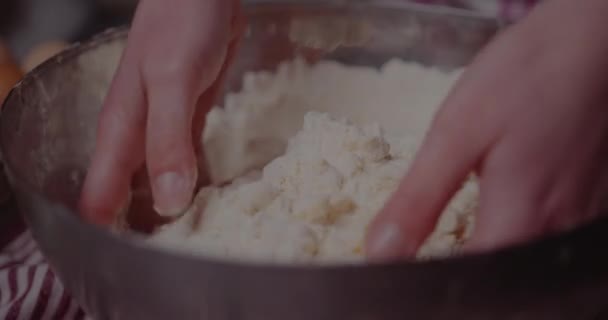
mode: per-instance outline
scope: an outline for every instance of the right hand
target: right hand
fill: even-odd
[[[471,64],[442,105],[413,164],[395,193],[369,229],[367,254],[374,260],[390,260],[413,257],[435,228],[438,218],[470,172],[477,173],[480,188],[479,209],[475,216],[475,228],[463,249],[467,252],[484,252],[524,243],[552,234],[567,231],[596,218],[605,211],[608,192],[608,93],[608,29],[603,28],[608,10],[608,2],[604,0],[583,1],[553,0],[539,5],[527,18],[503,32]],[[592,33],[595,41],[580,41]]]
[[[100,115],[96,145],[81,197],[81,211],[88,220],[101,225],[112,224],[121,210],[127,206],[133,176],[145,163],[151,184],[155,207],[160,215],[173,216],[182,213],[191,203],[198,176],[197,154],[205,115],[210,109],[239,34],[239,1],[219,0],[147,0],[141,2],[136,13],[126,49]]]

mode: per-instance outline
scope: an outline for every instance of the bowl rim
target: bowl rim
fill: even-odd
[[[507,26],[509,22],[503,18],[490,16],[476,11],[442,5],[435,5],[413,2],[405,2],[401,0],[376,0],[372,2],[365,0],[307,0],[303,2],[285,3],[278,0],[257,0],[253,3],[244,0],[243,11],[245,15],[254,14],[268,10],[275,10],[283,8],[288,8],[306,10],[326,10],[339,9],[347,7],[354,9],[376,8],[402,10],[437,15],[445,15],[457,18],[465,18],[482,22],[495,24],[498,30]],[[88,40],[72,43],[59,53],[43,62],[22,77],[20,81],[15,84],[3,102],[0,110],[4,110],[4,106],[7,102],[12,91],[28,81],[45,72],[45,70],[52,67],[63,60],[70,59],[98,46],[116,39],[125,37],[130,32],[130,24],[108,28],[92,36]]]
[[[585,225],[563,234],[550,236],[522,244],[509,246],[488,252],[459,254],[437,259],[402,259],[385,262],[366,261],[362,262],[300,263],[276,262],[252,260],[228,259],[188,253],[177,250],[171,250],[143,241],[146,236],[129,233],[120,235],[108,228],[97,226],[85,221],[63,204],[52,203],[58,210],[54,210],[57,217],[76,228],[81,228],[103,242],[113,242],[133,250],[143,250],[150,254],[162,255],[167,258],[198,263],[213,264],[226,267],[271,270],[313,271],[318,270],[339,272],[354,269],[387,268],[419,267],[424,268],[446,264],[455,265],[473,259],[484,259],[501,255],[508,255],[526,249],[548,246],[546,243],[568,238],[570,233],[579,232]],[[496,24],[498,30],[503,26],[502,21],[469,10],[440,6],[391,0],[380,0],[373,3],[360,0],[348,3],[337,1],[311,1],[304,3],[282,3],[275,0],[261,0],[253,4],[244,4],[244,11],[248,14],[287,8],[302,10],[331,10],[349,8],[363,9],[368,8],[393,9],[459,17]],[[59,54],[44,62],[27,74],[11,90],[4,101],[0,113],[0,124],[3,122],[1,115],[17,107],[17,103],[12,103],[17,90],[66,60],[72,59],[99,46],[121,39],[126,39],[129,31],[129,25],[112,28],[95,35],[86,41],[74,43]],[[11,181],[28,190],[37,190],[24,179],[19,179],[20,173],[12,171],[10,162],[3,156],[5,165],[15,179]],[[4,131],[0,137],[0,150],[7,150]],[[35,196],[44,198],[39,191],[34,191]]]

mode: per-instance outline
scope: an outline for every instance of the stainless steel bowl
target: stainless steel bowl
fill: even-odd
[[[608,243],[608,223],[603,221],[545,241],[488,254],[414,263],[405,262],[381,265],[316,267],[239,264],[193,257],[151,249],[138,239],[121,237],[83,222],[76,216],[75,205],[93,146],[98,112],[125,42],[126,30],[114,30],[68,50],[32,72],[11,93],[2,111],[0,137],[6,168],[20,206],[35,237],[59,277],[88,313],[96,319],[261,319],[265,320],[470,319],[607,319],[599,313],[608,305],[608,251],[602,247]],[[467,64],[475,54],[499,29],[497,22],[458,11],[400,4],[362,1],[347,5],[314,5],[258,4],[247,9],[250,25],[240,53],[230,73],[227,89],[237,89],[244,70],[272,69],[280,61],[298,54],[307,56],[310,60],[333,59],[349,64],[378,65],[395,56],[449,69]]]

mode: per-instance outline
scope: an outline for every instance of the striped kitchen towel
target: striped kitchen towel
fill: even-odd
[[[73,301],[45,262],[30,233],[26,231],[11,242],[0,253],[0,319],[5,320],[62,320],[66,319],[75,320],[86,319],[85,314],[75,301]]]

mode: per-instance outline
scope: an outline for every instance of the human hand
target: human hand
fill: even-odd
[[[162,215],[178,215],[189,206],[197,182],[198,168],[196,155],[205,115],[210,109],[223,74],[233,51],[239,31],[239,1],[217,0],[147,0],[140,3],[129,36],[128,44],[100,115],[96,145],[81,197],[81,211],[87,219],[98,224],[106,225],[114,222],[118,213],[128,203],[132,177],[145,164],[150,182],[156,210]]]
[[[411,168],[393,196],[371,226],[367,243],[368,255],[374,260],[413,256],[434,228],[439,215],[470,172],[476,171],[480,182],[480,202],[474,231],[464,251],[484,251],[524,242],[549,233],[563,231],[594,218],[605,203],[608,192],[608,77],[608,33],[604,21],[608,3],[600,0],[586,1],[553,0],[542,4],[525,20],[506,31],[479,55],[448,97],[438,114]]]

